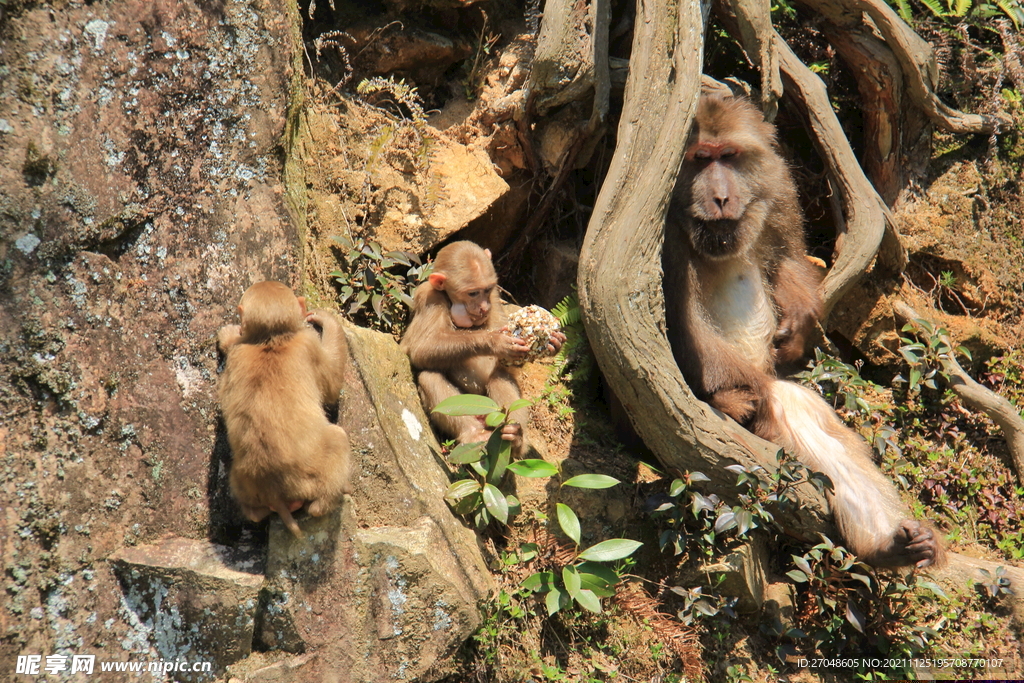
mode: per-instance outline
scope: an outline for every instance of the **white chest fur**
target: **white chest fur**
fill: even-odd
[[[712,282],[706,281],[701,299],[712,323],[716,326],[723,337],[734,347],[740,355],[762,369],[769,370],[771,366],[770,346],[777,322],[774,307],[765,282],[759,268],[742,258],[735,261],[715,262],[716,270]]]

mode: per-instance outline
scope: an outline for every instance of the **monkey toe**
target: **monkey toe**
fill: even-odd
[[[904,520],[897,529],[893,537],[891,566],[907,566],[911,565],[920,568],[941,564],[943,554],[942,547],[934,530],[928,524],[913,520]]]

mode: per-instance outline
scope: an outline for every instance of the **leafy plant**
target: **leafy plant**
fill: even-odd
[[[582,312],[576,294],[569,294],[550,311],[558,320],[566,339],[558,353],[554,358],[552,369],[546,381],[542,396],[549,405],[556,410],[559,419],[566,420],[576,413],[571,403],[574,393],[572,387],[577,387],[589,380],[596,366],[595,359],[590,351],[582,321]]]
[[[780,659],[810,652],[831,656],[847,653],[876,653],[883,657],[910,658],[925,650],[939,634],[935,628],[917,623],[913,613],[922,605],[949,599],[938,585],[913,571],[905,576],[892,572],[878,573],[871,567],[859,561],[843,547],[822,536],[822,542],[803,555],[792,555],[794,567],[786,575],[802,587],[798,610],[800,628],[792,628],[781,634],[776,624],[773,635],[786,638],[797,643],[780,645],[778,652]],[[893,673],[906,674],[900,667]]]
[[[456,513],[471,517],[478,528],[485,526],[493,519],[507,525],[520,508],[518,499],[501,491],[500,486],[507,471],[525,477],[548,477],[558,475],[559,469],[542,459],[527,459],[511,462],[511,442],[502,439],[501,430],[513,412],[531,404],[529,399],[520,399],[503,409],[487,396],[464,394],[445,399],[435,407],[434,412],[452,416],[483,416],[485,425],[494,430],[487,442],[460,444],[449,453],[449,461],[460,466],[464,476],[450,485],[444,498]],[[535,572],[523,582],[522,587],[544,596],[549,616],[573,602],[594,613],[602,612],[600,598],[614,595],[614,587],[620,580],[619,574],[604,563],[621,560],[633,554],[643,543],[620,538],[602,541],[577,553],[573,564],[562,566],[560,572],[550,571]],[[578,548],[581,540],[581,528],[578,516],[567,504],[556,503],[556,515],[559,526]],[[600,474],[580,474],[561,482],[560,486],[587,489],[607,489],[620,483],[616,478]],[[534,561],[538,556],[537,544],[523,544],[517,552],[504,558],[506,564]]]
[[[721,597],[713,592],[705,593],[702,587],[687,588],[676,586],[669,590],[683,598],[683,607],[678,611],[677,616],[681,623],[687,626],[691,625],[697,617],[713,617],[719,614],[724,614],[732,618],[736,618],[736,614],[733,608],[738,599]]]
[[[559,527],[575,546],[574,560],[554,570],[537,571],[522,581],[522,587],[544,596],[545,605],[549,616],[574,603],[593,613],[602,613],[601,598],[615,595],[615,587],[621,580],[620,572],[606,564],[627,559],[641,546],[641,542],[623,538],[607,539],[581,550],[581,527],[579,518],[571,507],[563,503],[556,503],[556,518]],[[616,478],[599,474],[581,474],[563,481],[559,486],[597,490],[609,488],[620,483]]]
[[[814,387],[837,408],[858,416],[859,425],[878,454],[883,455],[888,448],[901,455],[901,450],[897,442],[895,427],[891,424],[892,414],[892,405],[868,400],[874,396],[880,396],[883,392],[882,387],[862,377],[860,373],[861,363],[850,365],[815,348],[815,359],[809,363],[809,369],[795,376],[805,384]]]
[[[520,508],[518,498],[502,493],[499,486],[508,470],[525,477],[547,477],[557,473],[557,468],[541,459],[529,459],[511,462],[512,442],[502,439],[502,427],[508,423],[511,413],[532,404],[530,399],[519,399],[503,409],[489,397],[472,394],[461,394],[441,401],[432,412],[453,416],[483,416],[485,425],[493,429],[488,441],[458,445],[448,455],[451,463],[461,466],[460,471],[465,476],[449,486],[445,499],[456,513],[471,517],[478,528],[485,527],[493,518],[505,525]]]
[[[927,9],[934,18],[946,21],[970,21],[970,23],[979,23],[997,16],[1003,15],[1010,19],[1018,31],[1024,20],[1024,9],[1018,0],[997,0],[993,2],[976,2],[972,0],[920,0],[921,4]],[[901,18],[909,24],[913,25],[913,12],[910,5],[909,0],[889,0],[890,4],[895,7]]]
[[[425,179],[424,196],[424,208],[429,209],[441,198],[442,188],[438,178],[428,173],[436,140],[429,130],[425,113],[421,104],[417,88],[406,84],[403,79],[396,82],[393,77],[374,77],[360,81],[355,90],[365,97],[390,95],[396,103],[399,115],[392,124],[382,126],[377,135],[371,142],[364,168],[366,179],[364,186],[364,198],[369,203],[370,187],[373,169],[386,151],[396,145],[403,131],[411,132],[417,143],[412,152],[413,163]]]
[[[372,328],[392,333],[400,332],[405,322],[407,311],[412,305],[411,291],[429,275],[432,266],[428,261],[425,265],[416,254],[400,251],[383,252],[379,243],[363,239],[353,240],[345,236],[336,236],[332,238],[341,248],[344,268],[330,273],[339,286],[339,304],[345,311],[347,316],[356,322]]]
[[[902,329],[903,332],[913,332],[917,339],[900,336],[903,345],[898,350],[909,365],[909,381],[898,375],[893,381],[901,383],[906,382],[911,393],[921,385],[934,389],[938,389],[935,378],[941,376],[948,379],[955,361],[955,353],[959,353],[971,359],[970,352],[963,346],[953,347],[948,330],[935,326],[927,320],[919,319],[907,323]]]
[[[500,38],[500,34],[488,32],[489,17],[482,9],[483,22],[476,43],[476,47],[472,61],[466,60],[464,68],[467,74],[463,83],[466,100],[471,101],[475,98],[482,79],[482,68],[485,58],[490,55],[495,45]]]
[[[774,523],[772,508],[789,512],[800,504],[794,490],[800,483],[809,482],[821,492],[832,485],[827,476],[811,470],[780,449],[777,456],[779,465],[776,471],[766,475],[767,481],[762,480],[758,474],[765,469],[757,468],[753,471],[737,463],[726,468],[737,475],[737,482],[739,505],[729,506],[714,493],[704,494],[695,485],[711,480],[701,472],[687,473],[671,482],[667,495],[661,500],[657,500],[651,515],[666,526],[659,538],[660,549],[665,552],[671,549],[674,555],[682,554],[692,539],[698,551],[707,559],[727,548],[721,541],[728,533],[735,531],[735,536],[743,538],[754,529],[771,527]]]

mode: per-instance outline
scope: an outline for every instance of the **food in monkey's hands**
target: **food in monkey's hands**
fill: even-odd
[[[560,331],[560,325],[556,317],[540,306],[534,305],[529,305],[509,315],[507,325],[502,329],[511,337],[524,340],[531,345],[526,356],[521,359],[502,359],[502,364],[520,366],[527,362],[531,362],[550,354],[549,345],[552,335]]]

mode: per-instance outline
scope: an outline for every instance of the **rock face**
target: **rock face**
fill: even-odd
[[[458,647],[480,623],[476,604],[494,588],[474,535],[454,518],[442,500],[449,481],[435,459],[439,451],[415,389],[406,357],[390,336],[358,328],[348,330],[353,359],[339,420],[348,429],[357,466],[353,495],[333,514],[300,522],[305,536],[296,540],[277,519],[272,522],[266,584],[257,636],[262,645],[291,652],[317,654],[282,681],[321,680],[329,671],[333,681],[373,683],[382,680],[428,680],[431,667]]]
[[[152,647],[151,659],[172,662],[187,660],[210,665],[209,670],[174,672],[173,679],[187,682],[212,680],[223,673],[227,666],[251,652],[254,623],[263,576],[264,553],[250,546],[230,547],[190,539],[168,538],[155,544],[121,549],[109,558],[122,585],[125,609],[134,615],[135,635],[142,647]]]
[[[8,597],[0,609],[0,679],[13,675],[17,655],[90,654],[114,662],[139,657],[119,583],[105,559],[121,546],[152,541],[167,534],[234,543],[246,529],[227,495],[222,464],[227,450],[218,438],[213,333],[234,318],[239,294],[255,279],[273,278],[298,284],[299,239],[284,199],[282,153],[292,83],[296,13],[271,0],[72,2],[59,5],[24,3],[0,20],[0,279],[0,456],[3,460],[0,548]],[[129,680],[129,674],[104,674],[107,681]]]
[[[189,631],[209,629],[226,596],[195,592],[209,574],[188,562],[154,559],[156,541],[172,535],[185,544],[266,545],[267,531],[242,519],[226,488],[229,455],[215,400],[217,365],[213,336],[221,325],[235,321],[240,292],[259,279],[278,279],[298,288],[301,281],[303,206],[284,180],[292,164],[289,113],[302,74],[296,5],[265,0],[127,0],[115,3],[70,2],[21,4],[0,18],[0,480],[0,551],[7,597],[0,609],[0,679],[13,678],[18,655],[94,655],[99,662],[147,662],[185,646]],[[364,568],[346,588],[355,598],[345,618],[394,636],[378,647],[353,631],[351,656],[430,661],[475,622],[471,605],[490,587],[472,536],[454,522],[436,491],[444,478],[424,442],[429,435],[423,416],[408,420],[366,402],[360,414],[346,413],[342,423],[361,438],[365,485],[342,512],[352,531],[335,536],[338,553],[323,558],[341,570]],[[295,636],[312,655],[300,661],[264,662],[263,680],[322,665],[343,651],[303,613],[293,618]],[[269,579],[318,609],[333,610],[342,593],[315,593],[319,574],[284,573],[275,549]],[[405,590],[407,613],[365,620],[391,583]],[[248,611],[230,643],[211,654],[221,665],[245,654]],[[397,426],[407,434],[418,424],[423,436],[398,447],[390,432]],[[135,680],[135,674],[104,672],[103,681]],[[425,552],[426,545],[452,554],[447,564]]]

